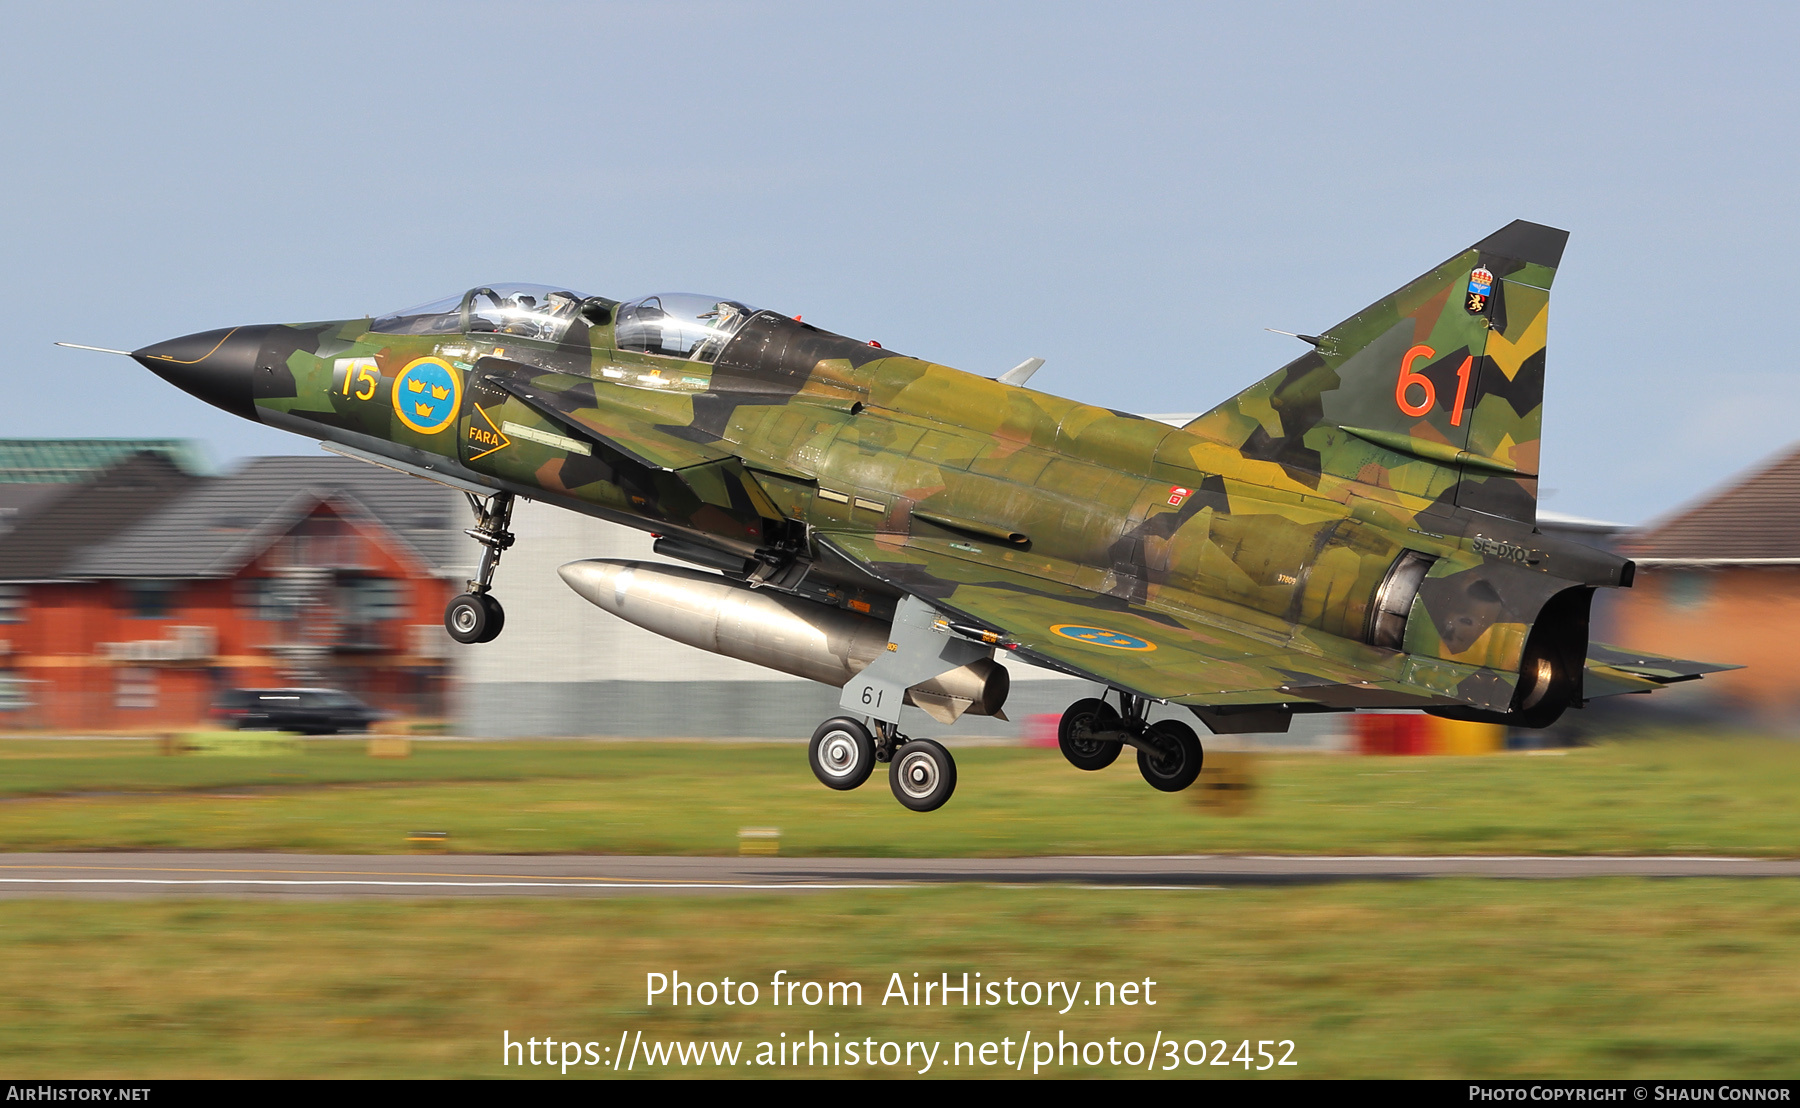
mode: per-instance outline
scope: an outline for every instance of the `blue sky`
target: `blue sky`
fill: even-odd
[[[1298,343],[1263,330],[1324,328],[1517,216],[1573,231],[1552,304],[1543,471],[1547,509],[1633,522],[1663,512],[1800,438],[1800,380],[1787,363],[1797,219],[1795,8],[1782,6],[1327,4],[486,4],[11,5],[0,83],[10,107],[0,271],[18,322],[0,357],[12,397],[0,435],[196,436],[219,457],[313,451],[307,442],[206,408],[123,359],[52,348],[55,339],[131,348],[210,327],[379,313],[482,283],[534,279],[616,297],[674,288],[723,293],[971,371],[996,373],[1033,354],[1048,359],[1034,387],[1138,412],[1204,410],[1297,354]]]

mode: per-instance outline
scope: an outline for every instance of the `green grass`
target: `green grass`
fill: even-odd
[[[732,854],[739,827],[779,827],[784,855],[892,856],[1248,852],[1339,853],[1715,853],[1800,857],[1800,826],[1792,805],[1800,790],[1800,742],[1672,736],[1575,749],[1554,757],[1411,758],[1269,757],[1260,763],[1258,800],[1247,816],[1222,816],[1195,806],[1195,794],[1161,795],[1143,783],[1129,757],[1099,774],[1074,771],[1052,750],[988,747],[959,751],[959,791],[946,808],[923,816],[899,808],[880,773],[856,793],[832,793],[813,780],[800,745],[612,742],[418,743],[409,759],[369,759],[360,741],[313,740],[301,754],[260,757],[160,756],[151,742],[0,742],[0,850],[197,849],[387,853],[406,850],[410,830],[446,831],[448,849],[462,852]]]
[[[204,900],[0,902],[0,1068],[13,1078],[547,1076],[500,1065],[502,1035],[615,1044],[623,1031],[654,1039],[773,1041],[807,1035],[972,1042],[1065,1034],[1078,1040],[1141,1039],[1294,1040],[1296,1066],[1275,1075],[1334,1077],[1794,1078],[1800,1061],[1800,883],[1781,881],[1611,879],[1549,882],[1441,881],[1264,889],[1145,891],[963,887],[811,894],[555,900],[295,902]],[[1154,980],[1155,1007],[907,1008],[879,1003],[890,973],[1028,980]],[[762,1002],[750,1008],[644,1006],[646,973],[759,982]],[[802,980],[862,982],[861,1007],[772,1008],[767,984],[777,969]],[[879,1068],[783,1071],[816,1075],[903,1074]],[[1204,1067],[1177,1076],[1244,1076],[1242,1066]],[[935,1076],[979,1076],[1013,1071],[938,1067]],[[1050,1069],[1046,1074],[1099,1075],[1108,1069]]]

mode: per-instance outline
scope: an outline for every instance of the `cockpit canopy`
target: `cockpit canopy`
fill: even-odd
[[[457,297],[449,297],[376,318],[369,328],[374,333],[413,335],[442,335],[489,332],[557,342],[580,315],[583,294],[551,286],[524,284],[476,287]],[[616,312],[615,344],[619,349],[709,363],[757,309],[739,301],[689,293],[661,293],[620,304]]]
[[[616,314],[615,345],[620,349],[710,363],[730,339],[758,309],[738,301],[690,293],[664,293],[643,297],[620,305]]]
[[[489,332],[557,342],[578,317],[583,294],[550,286],[527,284],[476,287],[457,297],[448,297],[374,319],[369,330],[378,333],[424,335]]]

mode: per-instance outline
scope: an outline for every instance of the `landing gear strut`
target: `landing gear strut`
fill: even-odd
[[[492,579],[503,552],[515,542],[515,536],[509,529],[514,497],[512,493],[497,492],[483,502],[473,494],[467,494],[477,525],[464,531],[484,547],[476,578],[467,582],[467,591],[451,600],[444,613],[445,627],[454,640],[466,644],[490,642],[500,634],[504,626],[504,610],[491,593]]]
[[[928,603],[913,596],[904,596],[897,605],[886,649],[844,686],[839,702],[840,708],[870,722],[868,728],[849,717],[829,720],[814,735],[811,758],[815,774],[831,788],[853,788],[867,778],[853,776],[855,734],[869,735],[874,761],[888,763],[890,789],[901,804],[914,811],[934,811],[949,800],[957,784],[954,759],[942,745],[927,739],[909,739],[897,730],[909,689],[953,670],[993,655],[993,643],[966,636]]]
[[[1122,713],[1098,697],[1079,700],[1066,710],[1058,726],[1059,747],[1067,760],[1079,770],[1101,770],[1114,762],[1125,744],[1137,749],[1139,772],[1152,787],[1169,793],[1185,789],[1199,777],[1204,755],[1200,740],[1192,728],[1177,720],[1147,721],[1149,701],[1143,697],[1120,691]]]

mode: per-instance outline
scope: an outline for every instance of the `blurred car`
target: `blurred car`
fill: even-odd
[[[329,689],[291,688],[287,689],[235,689],[223,693],[214,704],[212,714],[222,725],[241,730],[277,730],[319,735],[366,730],[371,723],[386,715],[347,693]]]

